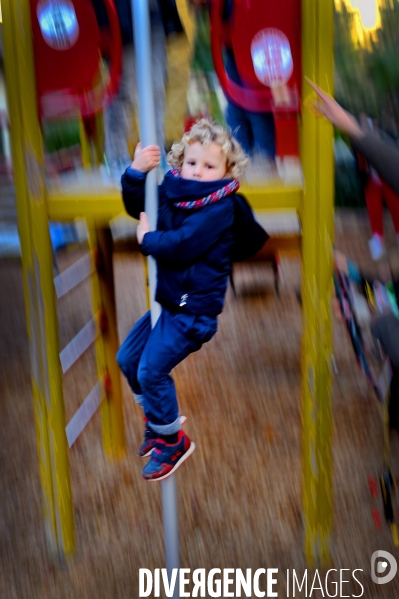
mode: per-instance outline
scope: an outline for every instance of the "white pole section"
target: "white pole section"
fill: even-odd
[[[133,29],[136,54],[136,65],[139,108],[139,123],[140,137],[143,147],[157,143],[155,121],[155,112],[152,85],[151,68],[152,62],[151,58],[150,25],[148,0],[132,0]],[[180,566],[179,538],[177,504],[177,495],[175,474],[161,482],[162,493],[165,545],[168,576],[170,583],[173,569]],[[154,169],[148,173],[146,181],[146,194],[145,209],[152,229],[156,229],[158,203],[157,190],[157,170]],[[149,257],[148,267],[149,271],[150,302],[152,327],[154,326],[160,314],[160,305],[155,301],[156,275],[156,264],[153,258]],[[179,599],[179,585],[175,584],[173,599]]]
[[[134,39],[136,58],[137,85],[139,109],[139,124],[140,140],[143,147],[157,144],[155,120],[155,111],[151,77],[152,68],[149,13],[148,0],[132,0],[132,8]],[[152,231],[156,229],[158,203],[157,188],[157,169],[153,169],[147,174],[145,193],[145,211],[149,219]],[[156,261],[150,256],[148,260],[151,316],[152,326],[154,326],[160,314],[161,309],[159,304],[155,301],[156,275]]]

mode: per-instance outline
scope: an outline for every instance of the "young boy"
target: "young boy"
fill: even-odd
[[[144,412],[146,424],[143,443],[137,452],[140,457],[152,456],[142,471],[143,478],[150,481],[161,480],[171,475],[195,449],[195,445],[181,429],[175,386],[169,372],[190,354],[196,351],[217,332],[217,316],[222,312],[231,263],[235,199],[239,184],[237,177],[241,175],[248,161],[240,145],[219,126],[214,125],[203,119],[194,125],[181,141],[174,143],[167,159],[174,169],[166,174],[159,188],[157,231],[151,231],[144,209],[144,192],[146,173],[159,165],[160,153],[156,146],[137,147],[133,162],[122,177],[123,200],[128,214],[140,220],[137,230],[137,237],[143,255],[152,255],[157,262],[157,278],[156,299],[162,306],[161,316],[152,330],[149,311],[138,321],[122,345],[117,355],[117,361]]]

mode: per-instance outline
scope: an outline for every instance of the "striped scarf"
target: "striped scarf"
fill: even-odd
[[[215,202],[237,191],[240,185],[239,181],[237,179],[233,179],[233,180],[223,187],[207,196],[197,200],[188,201],[182,202],[175,202],[173,206],[185,209],[198,209]],[[180,173],[177,169],[173,169],[170,171],[175,178],[180,178]]]

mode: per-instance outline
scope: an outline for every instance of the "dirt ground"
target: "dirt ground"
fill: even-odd
[[[300,282],[299,258],[283,259],[283,282],[280,299],[274,293],[272,271],[264,265],[244,265],[236,269],[237,298],[229,290],[217,337],[177,368],[175,373],[182,412],[189,418],[185,429],[198,446],[194,455],[177,473],[182,568],[279,568],[278,596],[287,596],[284,582],[286,568],[302,573],[306,567],[302,550],[300,368],[301,311],[295,292]],[[77,541],[76,555],[61,569],[50,564],[46,551],[42,515],[20,263],[15,260],[0,261],[0,412],[1,432],[0,455],[0,599],[132,599],[138,597],[138,568],[165,568],[160,486],[146,483],[139,477],[143,463],[135,455],[143,431],[140,411],[133,401],[127,385],[123,383],[127,437],[127,455],[118,463],[109,463],[101,450],[100,416],[96,415],[70,452]],[[359,372],[342,322],[335,323],[335,356],[339,373],[334,378],[333,404],[334,418],[334,525],[332,545],[335,568],[364,569],[359,577],[364,587],[364,597],[392,599],[399,596],[399,578],[386,585],[374,585],[369,577],[371,553],[381,548],[399,557],[386,525],[377,531],[370,512],[375,504],[382,517],[381,500],[369,496],[368,475],[378,475],[382,462],[382,430],[378,405]],[[120,340],[145,310],[142,260],[138,255],[116,254],[115,269]],[[368,227],[366,213],[345,211],[337,215],[336,246],[366,267],[372,267],[367,252]],[[88,285],[83,284],[59,302],[61,348],[90,319],[90,294]],[[89,351],[64,379],[67,421],[96,381],[93,354]],[[360,595],[360,586],[346,584],[341,595]],[[61,268],[74,257],[70,251],[57,256]],[[393,246],[394,238],[391,223],[387,221],[388,243]],[[397,456],[398,439],[393,439],[392,455]],[[399,474],[394,456],[393,472]],[[311,596],[323,597],[318,589]]]

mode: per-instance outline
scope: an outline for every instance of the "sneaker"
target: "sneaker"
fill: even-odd
[[[158,438],[159,434],[152,430],[148,425],[148,420],[144,416],[144,420],[146,423],[144,433],[144,440],[137,452],[137,455],[142,458],[150,456],[155,446],[156,440]],[[188,418],[183,414],[180,418],[180,425],[183,426]]]
[[[155,446],[156,441],[158,434],[149,427],[147,423],[147,419],[145,418],[146,423],[144,433],[144,440],[137,451],[137,455],[142,458],[148,457],[152,452]]]
[[[382,237],[376,234],[369,240],[369,248],[371,256],[373,261],[377,261],[378,260],[385,255],[386,251],[384,242]]]
[[[172,475],[177,468],[192,454],[195,449],[195,445],[181,429],[178,433],[178,440],[176,444],[168,444],[164,441],[160,439],[157,440],[150,460],[143,469],[142,476],[145,480],[152,481],[160,481]]]

